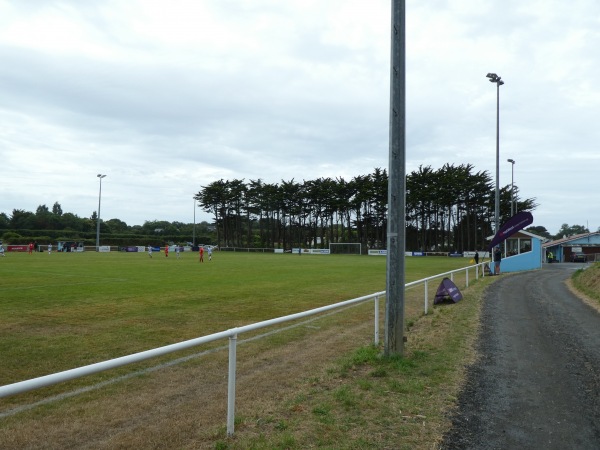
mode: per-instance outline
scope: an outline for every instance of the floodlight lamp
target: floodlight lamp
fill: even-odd
[[[505,84],[503,83],[505,82],[501,81],[501,77],[494,73],[489,73],[485,76],[488,77],[490,82],[499,84],[497,85],[499,86]]]
[[[513,164],[515,164],[515,160],[511,159],[507,159],[507,162],[509,162]]]

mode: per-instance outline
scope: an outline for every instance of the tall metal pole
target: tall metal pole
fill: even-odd
[[[193,242],[192,240],[193,246],[195,246],[195,240],[196,222],[196,212],[195,214],[196,208],[196,200],[194,196],[194,208],[193,215],[194,219],[193,228]]]
[[[386,295],[385,340],[384,349],[385,355],[403,355],[404,345],[405,251],[405,202],[406,188],[405,145],[405,54],[405,0],[392,0],[391,67],[390,116],[389,173],[388,198]]]
[[[500,227],[499,220],[499,205],[500,201],[499,190],[499,87],[505,83],[501,79],[501,77],[494,73],[489,73],[485,76],[493,83],[496,83],[497,87],[497,103],[496,126],[496,176],[495,199],[495,214],[494,219],[495,223],[494,232],[497,233]]]
[[[513,213],[514,207],[514,164],[515,163],[511,164],[511,218],[514,214],[514,211]]]
[[[499,204],[500,200],[499,193],[499,91],[500,83],[496,81],[497,89],[497,106],[496,129],[496,175],[495,198],[495,228],[494,230],[496,234],[499,229],[500,225],[499,220]]]
[[[101,198],[101,192],[102,178],[106,177],[106,175],[100,174],[96,175],[98,176],[100,182],[99,193],[99,202],[97,218],[97,225],[96,246],[96,250],[98,253],[99,249],[99,245],[100,227],[100,218]]]
[[[513,215],[517,211],[513,212],[514,198],[514,168],[515,160],[511,159],[506,160],[511,163],[511,218]]]
[[[515,204],[515,214],[519,212],[519,202],[517,201],[517,197],[513,194],[513,201]],[[515,165],[516,161],[513,161],[513,176],[514,178],[514,173]],[[514,193],[514,183],[513,185],[513,191]]]

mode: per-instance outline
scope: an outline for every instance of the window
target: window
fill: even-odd
[[[532,243],[530,238],[526,238],[528,239],[520,239],[520,253],[523,253],[531,251],[532,247]]]

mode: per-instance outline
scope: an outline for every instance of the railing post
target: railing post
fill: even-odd
[[[374,344],[376,347],[379,343],[379,296],[375,296],[374,303]]]
[[[228,386],[227,424],[227,435],[231,437],[234,433],[235,412],[236,370],[236,356],[237,334],[235,334],[229,337],[229,353]]]
[[[424,314],[427,315],[428,313],[428,280],[425,280],[424,283]]]

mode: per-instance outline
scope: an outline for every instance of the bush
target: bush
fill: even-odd
[[[22,240],[23,242],[23,237],[17,233],[11,231],[5,232],[2,236],[2,240],[3,244],[10,244],[15,243],[20,244]]]

